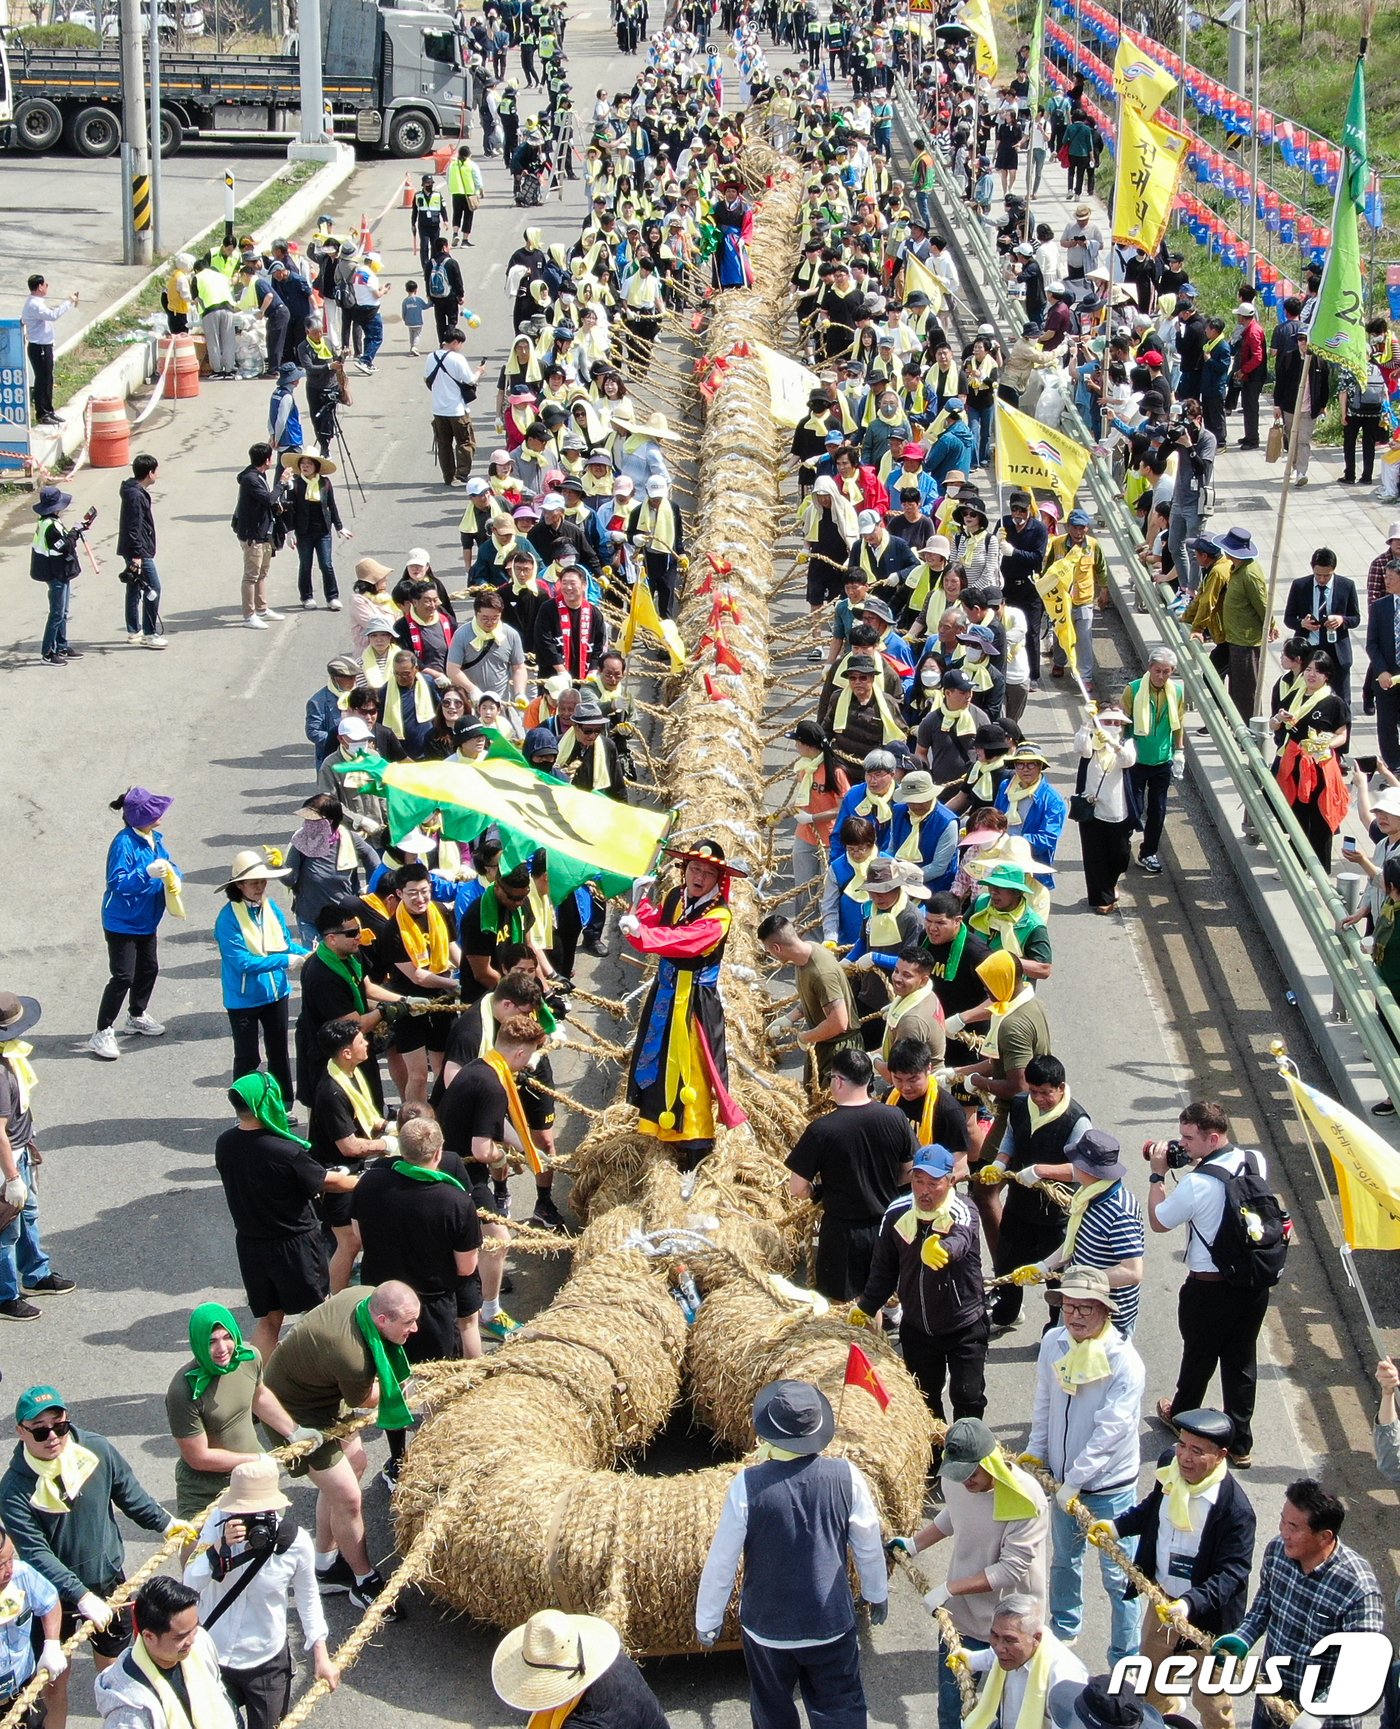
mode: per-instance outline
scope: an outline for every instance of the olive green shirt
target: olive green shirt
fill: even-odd
[[[211,1447],[252,1455],[263,1452],[254,1424],[252,1406],[262,1380],[261,1358],[254,1355],[256,1360],[241,1362],[224,1375],[216,1376],[197,1401],[193,1396],[186,1370],[198,1368],[193,1359],[173,1376],[166,1394],[166,1411],[170,1434],[177,1440],[204,1436]],[[177,1512],[184,1519],[202,1510],[230,1484],[228,1473],[201,1471],[190,1466],[181,1455],[176,1464]]]
[[[859,1014],[848,978],[841,963],[833,953],[822,945],[813,943],[808,960],[796,970],[795,980],[797,993],[809,1030],[826,1020],[830,1004],[844,1002],[847,1018],[847,1031],[835,1038],[810,1045],[819,1085],[824,1087],[829,1080],[831,1058],[839,1050],[863,1048],[858,1024]]]
[[[309,1311],[291,1332],[281,1340],[265,1367],[264,1383],[299,1425],[325,1429],[349,1410],[368,1404],[376,1379],[371,1353],[356,1319],[356,1308],[372,1291],[362,1286],[350,1286]]]
[[[1003,1021],[998,1039],[994,1070],[995,1079],[1003,1079],[1014,1070],[1023,1070],[1033,1056],[1052,1053],[1051,1035],[1045,1010],[1037,998],[1033,997],[1012,1010]]]

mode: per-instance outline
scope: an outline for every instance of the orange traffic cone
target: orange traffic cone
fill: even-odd
[[[412,208],[414,198],[411,176],[406,174],[401,195],[401,207],[405,209]]]
[[[367,252],[373,249],[373,237],[366,213],[362,213],[361,222],[359,232],[359,243],[362,252]]]

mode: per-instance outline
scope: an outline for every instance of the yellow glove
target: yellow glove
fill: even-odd
[[[1045,1462],[1041,1457],[1028,1452],[1024,1452],[1017,1456],[1016,1462],[1024,1468],[1045,1469]]]
[[[853,1305],[848,1313],[847,1320],[850,1325],[856,1327],[865,1327],[869,1325],[870,1317],[857,1305]]]
[[[1104,1538],[1116,1540],[1117,1532],[1115,1524],[1108,1520],[1096,1520],[1086,1529],[1086,1535],[1089,1541],[1097,1544]]]
[[[936,1234],[930,1234],[923,1243],[920,1257],[923,1264],[933,1270],[940,1270],[948,1264],[949,1254],[941,1239]]]
[[[1006,1169],[994,1162],[981,1168],[977,1174],[977,1180],[984,1185],[996,1185],[1007,1181],[1007,1174]]]
[[[950,1670],[956,1673],[970,1673],[970,1663],[968,1655],[964,1649],[960,1649],[947,1651],[944,1655],[944,1660]]]
[[[1169,1625],[1177,1621],[1185,1621],[1188,1617],[1188,1606],[1185,1600],[1177,1599],[1164,1604],[1155,1604],[1155,1611],[1160,1621],[1165,1625]]]
[[[187,1521],[172,1518],[164,1534],[167,1539],[178,1539],[183,1543],[188,1544],[197,1541],[199,1534],[199,1527]]]
[[[1013,1284],[1020,1286],[1026,1286],[1040,1284],[1046,1281],[1046,1272],[1037,1264],[1032,1263],[1014,1269],[1009,1276]]]
[[[825,939],[822,945],[827,951],[835,952],[839,946],[838,942],[834,939]]]
[[[528,709],[529,704],[526,698],[522,696],[517,696],[510,705],[512,709],[518,712],[524,712]]]

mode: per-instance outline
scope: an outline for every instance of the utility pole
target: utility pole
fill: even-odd
[[[1248,0],[1237,0],[1230,8],[1227,85],[1234,93],[1244,95],[1248,90],[1249,12]]]
[[[300,76],[300,142],[304,145],[320,145],[327,141],[324,126],[320,0],[298,0],[298,37]]]
[[[139,0],[119,0],[119,36],[121,63],[124,140],[121,153],[124,170],[123,202],[124,220],[124,263],[150,267],[153,261],[153,243],[142,44]],[[152,0],[153,11],[158,0]]]
[[[151,237],[153,254],[158,257],[162,251],[161,232],[162,198],[161,165],[161,85],[159,23],[160,17],[159,0],[150,0],[148,52],[149,80],[149,141],[151,196]],[[185,0],[172,0],[175,6],[181,6]]]

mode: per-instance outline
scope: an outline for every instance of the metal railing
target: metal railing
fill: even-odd
[[[1390,1098],[1400,1101],[1400,1007],[1373,967],[1355,927],[1338,928],[1338,923],[1349,911],[1304,834],[1261,749],[1259,738],[1233,705],[1215,667],[1163,601],[1161,591],[1136,555],[1143,538],[1140,525],[1127,507],[1110,465],[1095,454],[1087,466],[1086,481],[1096,505],[1100,524],[1114,545],[1142,610],[1150,617],[1163,644],[1172,648],[1188,698],[1200,716],[1243,803],[1248,822],[1260,838],[1333,984],[1334,1000],[1351,1020]],[[962,255],[964,295],[976,298],[988,319],[1004,330],[1018,330],[1025,314],[1006,291],[1000,264],[987,230],[953,184],[945,162],[935,158],[935,194],[945,230]],[[1090,450],[1095,441],[1073,403],[1067,404],[1059,429]],[[896,91],[896,107],[907,145],[916,128],[925,132],[905,88]],[[1124,603],[1122,588],[1116,583],[1113,589],[1120,608]]]

